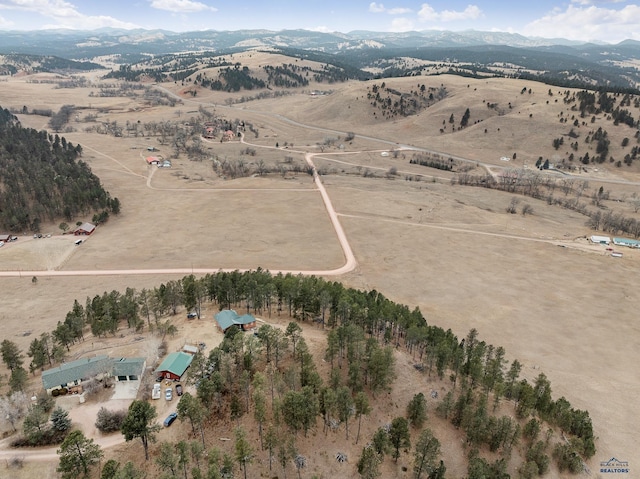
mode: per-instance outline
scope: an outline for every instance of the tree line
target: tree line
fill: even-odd
[[[438,402],[437,413],[465,432],[469,463],[469,478],[502,477],[514,446],[522,445],[526,461],[520,466],[531,478],[546,472],[551,455],[560,467],[575,471],[582,467],[582,458],[595,454],[595,441],[589,412],[574,409],[565,398],[553,399],[550,381],[542,373],[532,382],[520,378],[522,365],[515,359],[508,368],[505,349],[481,341],[475,328],[461,341],[451,331],[429,324],[420,311],[391,301],[376,291],[361,291],[312,276],[273,274],[261,269],[248,272],[221,272],[197,278],[192,275],[137,292],[129,287],[124,293],[114,291],[86,299],[84,307],[77,301],[53,332],[33,340],[28,356],[32,359],[31,372],[60,360],[71,343],[82,341],[87,327],[96,335],[115,335],[124,329],[137,332],[147,327],[163,335],[176,328],[163,316],[177,314],[181,308],[199,313],[204,302],[216,303],[220,309],[232,308],[266,316],[283,314],[295,319],[284,329],[263,325],[254,336],[242,334],[236,327],[228,331],[219,347],[213,348],[207,357],[198,352],[190,368],[188,380],[197,386],[196,396],[183,395],[178,408],[179,418],[190,423],[194,434],[204,437],[204,425],[211,421],[236,422],[252,411],[260,433],[261,447],[273,457],[283,456],[284,468],[296,457],[295,443],[288,440],[316,428],[320,418],[323,433],[354,435],[358,443],[360,418],[369,412],[368,402],[382,392],[390,389],[395,376],[392,348],[403,348],[415,358],[416,366],[427,374],[449,379],[452,389]],[[329,377],[321,377],[298,322],[313,323],[328,330],[325,359],[330,365]],[[9,339],[2,342],[2,358],[12,374],[13,386],[20,375],[26,380],[22,352]],[[385,450],[395,450],[396,458],[408,445],[384,446],[393,428],[393,423],[370,442],[383,444],[376,450],[364,449],[362,455],[373,469],[383,459]],[[406,421],[419,431],[425,419],[425,398],[416,396],[407,407]],[[491,412],[503,401],[513,402],[514,416],[494,417]],[[555,428],[561,430],[568,442],[552,441]],[[437,461],[430,463],[433,471],[440,470]],[[486,457],[494,452],[498,458],[490,462]],[[549,425],[544,436],[543,424]]]
[[[587,225],[595,230],[600,230],[614,235],[623,233],[640,239],[640,221],[609,209],[603,212],[600,206],[602,201],[607,198],[607,193],[599,190],[594,191],[589,195],[589,182],[577,180],[573,178],[564,178],[559,180],[541,175],[533,170],[506,169],[497,180],[491,175],[476,175],[466,172],[456,174],[451,180],[452,185],[474,186],[500,190],[523,195],[546,201],[550,205],[557,205],[578,212],[586,217]],[[598,208],[593,210],[588,207],[588,200]],[[635,196],[631,200],[634,208],[637,212]],[[560,192],[560,196],[555,196],[556,189]]]
[[[62,219],[69,221],[76,217],[102,211],[112,212],[114,201],[87,164],[79,159],[82,153],[82,145],[74,145],[63,137],[28,128],[23,128],[15,116],[3,109],[0,115],[0,202],[0,227],[15,231],[39,231],[41,222]]]

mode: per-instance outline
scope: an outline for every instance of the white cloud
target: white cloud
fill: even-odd
[[[4,0],[0,8],[6,10],[20,10],[35,13],[48,18],[56,22],[43,27],[47,28],[91,29],[106,27],[128,28],[126,29],[137,28],[139,26],[132,23],[122,21],[109,16],[94,16],[82,14],[78,11],[76,6],[64,0]]]
[[[574,3],[580,5],[592,5],[603,4],[620,3],[624,3],[628,0],[571,0],[571,3]]]
[[[392,15],[400,15],[412,12],[412,10],[408,8],[400,7],[391,8],[387,8],[381,3],[373,2],[369,4],[369,12],[376,13],[386,13]]]
[[[415,26],[413,21],[407,18],[403,17],[393,18],[390,30],[394,32],[403,32],[415,30]]]
[[[192,13],[204,11],[217,11],[216,7],[211,7],[203,3],[190,0],[151,0],[150,6],[157,9],[178,13]]]
[[[462,11],[449,10],[437,11],[429,4],[426,3],[422,5],[418,15],[421,22],[448,22],[468,20],[473,20],[484,16],[482,11],[477,5],[469,5]]]
[[[619,9],[590,6],[581,6],[569,5],[565,10],[555,9],[546,15],[526,25],[523,32],[525,35],[551,38],[556,37],[587,41],[594,40],[617,42],[627,39],[640,39],[640,5],[627,5]]]
[[[371,2],[369,6],[369,11],[373,13],[384,13],[386,9],[385,8],[383,4],[378,4],[375,2]]]
[[[398,7],[394,8],[392,8],[387,10],[387,14],[388,13],[392,15],[399,15],[406,14],[412,12],[412,10],[408,8]]]
[[[13,22],[10,21],[0,16],[0,27],[5,28],[9,28],[13,26]]]
[[[323,33],[332,33],[335,31],[326,26],[318,26],[316,27],[309,28],[310,31],[313,31]]]

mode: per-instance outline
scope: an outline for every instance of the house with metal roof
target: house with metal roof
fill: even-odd
[[[256,328],[256,318],[250,314],[239,316],[235,310],[222,310],[214,316],[220,330],[223,333],[232,326],[235,325],[239,326],[244,331]]]
[[[116,381],[138,381],[142,376],[146,366],[146,360],[143,358],[121,358],[117,359],[113,359],[113,363],[112,374]]]
[[[104,377],[110,375],[112,371],[112,359],[105,355],[101,355],[90,358],[84,358],[73,361],[42,372],[42,381],[44,389],[50,394],[52,390],[79,385],[82,381],[97,377]]]
[[[618,237],[614,237],[612,242],[616,245],[620,246],[624,246],[632,248],[640,248],[640,241],[638,240],[631,239]]]
[[[144,372],[146,365],[146,360],[143,358],[111,358],[105,355],[101,355],[89,358],[84,358],[73,361],[42,372],[42,381],[44,389],[49,393],[56,389],[67,388],[79,385],[83,381],[95,378],[115,377],[116,381],[136,381],[140,380]]]
[[[162,362],[155,372],[163,377],[167,379],[179,380],[183,375],[193,359],[192,355],[182,352],[172,352]]]

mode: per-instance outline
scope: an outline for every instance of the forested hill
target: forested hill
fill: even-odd
[[[99,219],[107,220],[109,212],[118,213],[120,204],[117,198],[112,199],[102,186],[98,177],[93,174],[87,164],[79,160],[82,150],[81,145],[74,145],[58,135],[52,136],[45,131],[23,128],[17,118],[7,110],[0,108],[0,228],[12,232],[39,231],[41,223],[48,221],[66,220],[87,220],[83,216],[99,212]]]

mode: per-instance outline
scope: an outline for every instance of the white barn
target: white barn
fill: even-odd
[[[593,235],[590,237],[590,241],[595,244],[597,244],[610,245],[611,241],[611,238],[607,236],[603,236]]]

